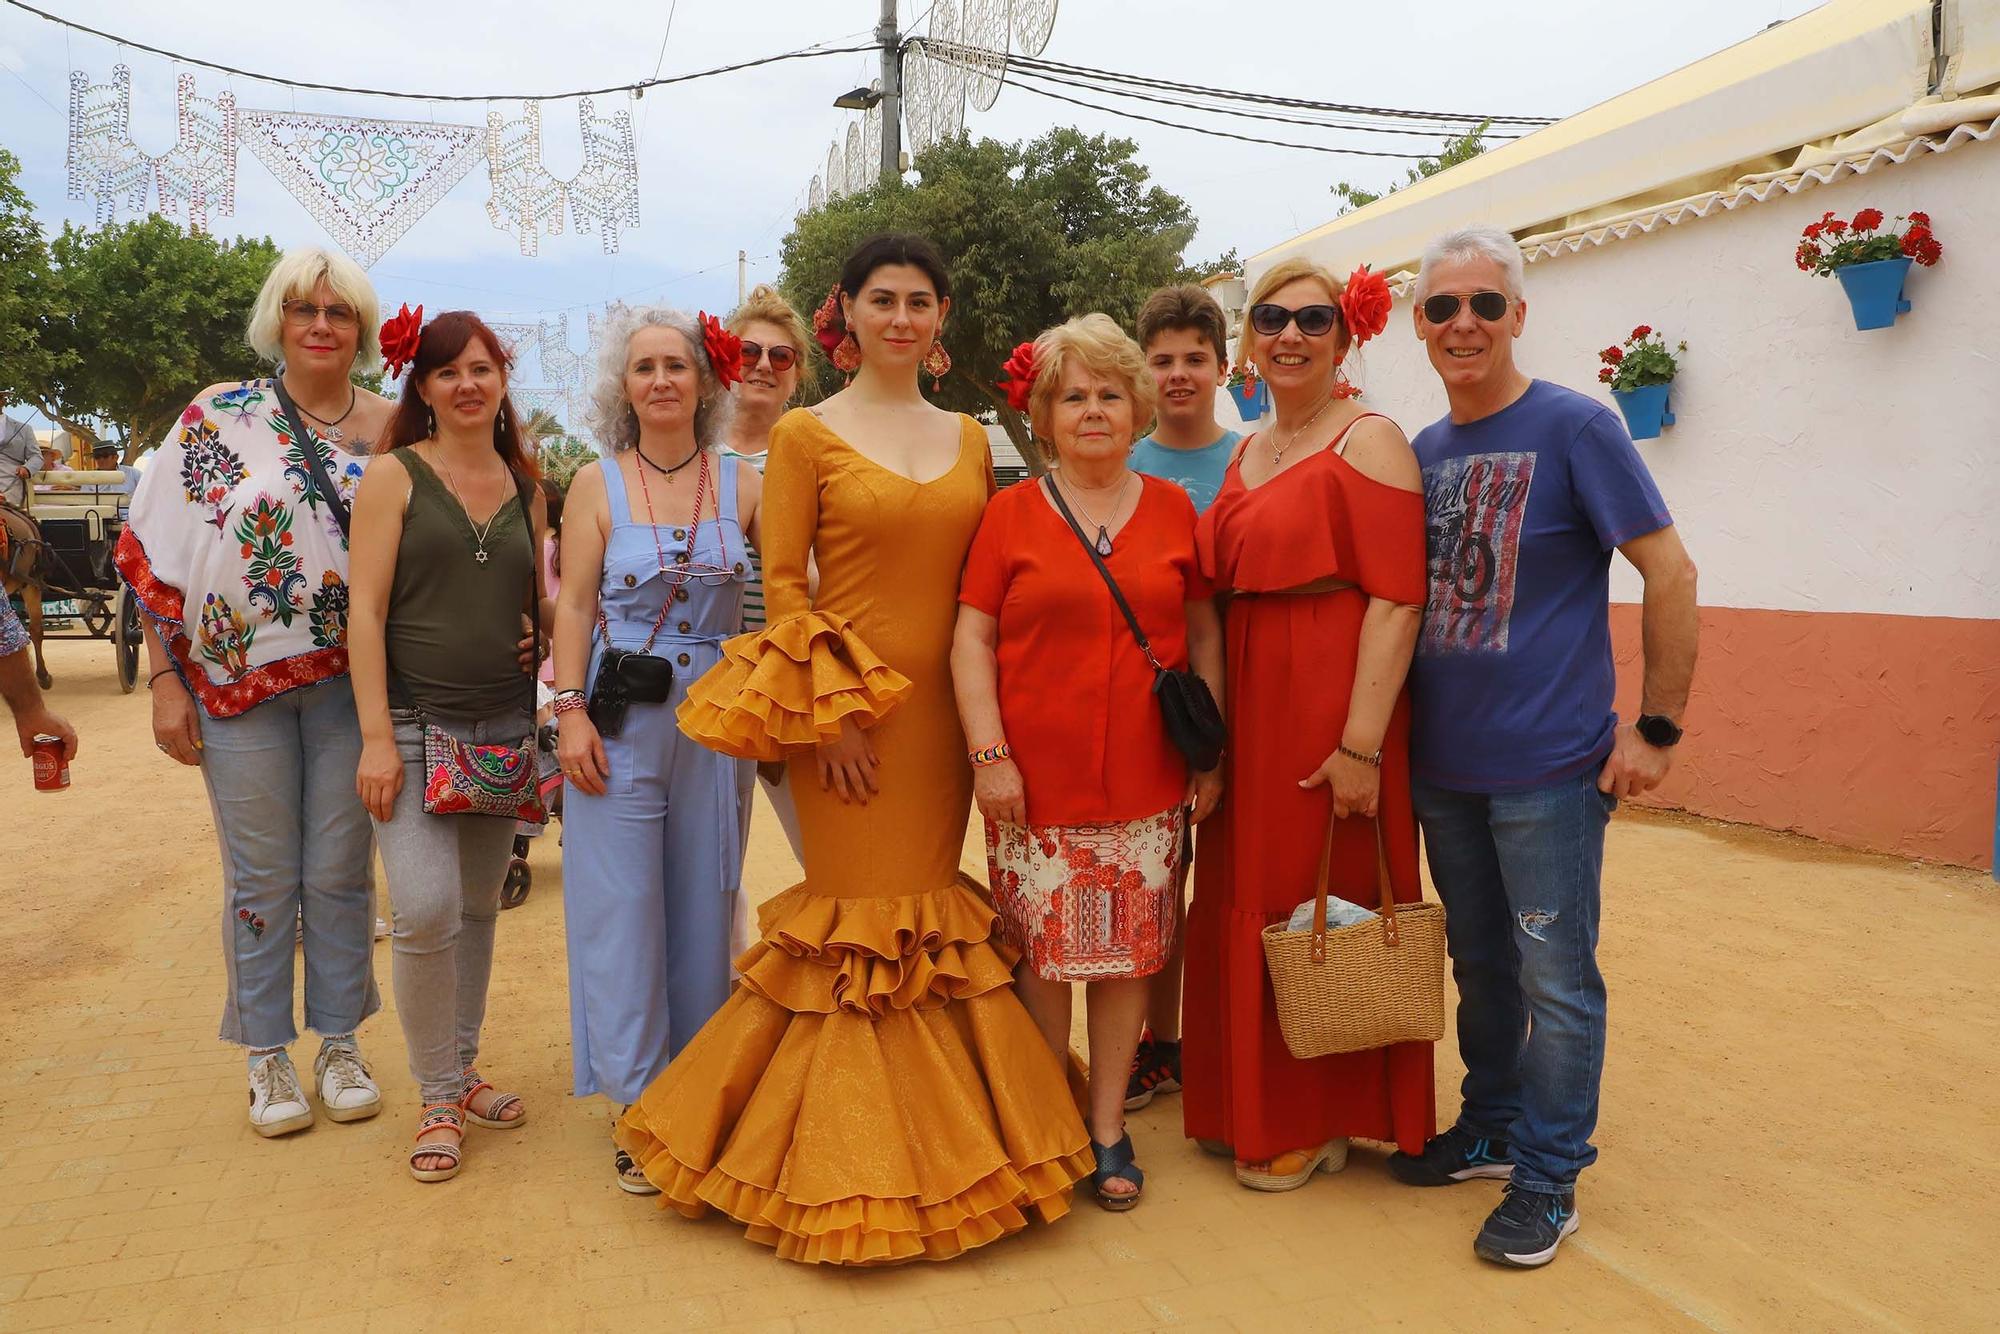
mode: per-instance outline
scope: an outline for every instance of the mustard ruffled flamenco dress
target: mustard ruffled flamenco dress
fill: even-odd
[[[787,761],[801,825],[806,880],[762,906],[760,940],[737,961],[742,980],[728,1001],[620,1120],[615,1137],[662,1190],[662,1204],[695,1218],[716,1207],[787,1259],[851,1265],[949,1258],[1023,1228],[1032,1213],[1050,1222],[1068,1211],[1073,1185],[1090,1174],[1093,1156],[1064,1071],[1010,988],[1016,953],[1001,942],[984,886],[959,871],[972,782],[951,688],[948,660],[961,567],[993,483],[983,430],[964,418],[958,459],[946,475],[919,483],[868,460],[805,410],[793,410],[773,430],[761,509],[769,626],[727,642],[723,661],[692,686],[678,719],[685,734],[731,756]],[[836,737],[843,717],[862,725],[879,763],[879,791],[864,805],[847,805],[819,786],[813,748]],[[818,595],[807,597],[807,553],[818,560]]]

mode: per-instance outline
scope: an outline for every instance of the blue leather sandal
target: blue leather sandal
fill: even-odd
[[[1143,1191],[1144,1175],[1135,1163],[1136,1155],[1128,1132],[1114,1146],[1103,1146],[1092,1139],[1091,1145],[1096,1166],[1091,1177],[1099,1205],[1110,1212],[1123,1212],[1131,1209],[1139,1203]],[[1135,1188],[1129,1193],[1109,1193],[1103,1187],[1111,1179],[1129,1182]]]

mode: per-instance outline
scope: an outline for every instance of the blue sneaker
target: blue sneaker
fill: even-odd
[[[1509,1184],[1503,1202],[1488,1216],[1475,1241],[1475,1253],[1482,1259],[1511,1267],[1528,1268],[1544,1266],[1553,1259],[1562,1240],[1577,1230],[1579,1219],[1572,1189],[1556,1194],[1529,1190]]]
[[[1514,1169],[1510,1146],[1505,1140],[1474,1134],[1458,1126],[1430,1139],[1421,1154],[1413,1156],[1398,1151],[1389,1157],[1388,1166],[1393,1175],[1404,1184],[1419,1186],[1444,1186],[1475,1179],[1508,1179]]]

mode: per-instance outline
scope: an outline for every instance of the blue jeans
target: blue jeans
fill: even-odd
[[[1507,1139],[1513,1148],[1515,1185],[1544,1192],[1567,1190],[1597,1155],[1590,1139],[1596,1124],[1606,1031],[1606,990],[1596,960],[1605,828],[1617,801],[1597,791],[1595,765],[1586,774],[1544,788],[1491,794],[1451,791],[1414,779],[1412,789],[1432,877],[1447,912],[1446,930],[1459,997],[1457,1032],[1465,1073],[1458,1125],[1474,1135]]]
[[[235,717],[201,719],[203,776],[223,857],[224,895],[222,927],[228,989],[220,1035],[225,1040],[259,1048],[289,1044],[297,1035],[294,1017],[294,921],[303,921],[306,1025],[322,1034],[349,1034],[381,1006],[372,968],[374,906],[370,869],[372,842],[369,820],[354,787],[361,737],[350,683],[344,676],[272,698]]]

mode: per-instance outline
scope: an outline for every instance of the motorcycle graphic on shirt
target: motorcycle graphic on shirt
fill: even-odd
[[[1502,452],[1449,458],[1425,470],[1426,532],[1428,558],[1426,609],[1418,650],[1427,656],[1507,651],[1520,542],[1536,461],[1534,452]]]

